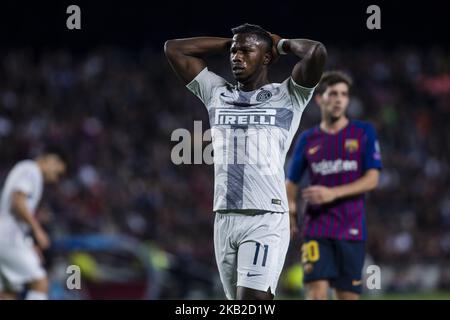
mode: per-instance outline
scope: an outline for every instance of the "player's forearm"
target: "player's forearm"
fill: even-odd
[[[288,53],[291,53],[302,59],[307,55],[317,56],[317,58],[326,58],[326,49],[324,45],[320,42],[312,40],[306,39],[287,39],[283,44],[283,50]]]
[[[29,211],[27,206],[26,203],[26,195],[25,195],[21,193],[16,193],[13,195],[12,206],[12,212],[23,222],[24,222],[29,225],[33,233],[36,229],[40,228],[40,225],[38,221],[34,218],[33,214]]]
[[[379,178],[379,171],[375,169],[369,170],[360,178],[351,183],[339,186],[333,188],[334,193],[335,191],[336,198],[343,198],[357,195],[362,194],[375,189],[378,184]]]
[[[171,55],[181,54],[198,58],[201,58],[211,54],[215,54],[227,52],[231,44],[232,39],[228,38],[212,37],[196,37],[192,38],[178,39],[170,40],[166,41],[165,46],[165,50],[166,54]]]

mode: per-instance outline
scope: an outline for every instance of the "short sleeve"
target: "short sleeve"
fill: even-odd
[[[366,138],[366,142],[365,151],[363,157],[363,170],[366,171],[370,169],[381,169],[382,167],[381,154],[379,142],[375,130],[371,125],[367,125],[365,129]]]
[[[311,99],[313,95],[314,91],[317,86],[310,88],[304,87],[300,85],[297,84],[292,78],[293,77],[290,77],[286,80],[287,82],[288,91],[291,97],[295,107],[301,109],[299,110],[303,111]]]
[[[208,70],[208,68],[204,68],[191,82],[186,85],[187,88],[205,104],[205,106],[208,106],[214,94],[215,90],[219,87],[225,86],[228,82],[226,80],[214,73]]]
[[[16,191],[22,192],[27,195],[31,195],[33,193],[35,182],[36,179],[32,173],[32,172],[25,171],[20,174],[15,182],[13,186],[13,190]]]
[[[305,134],[301,134],[296,143],[294,150],[293,155],[288,168],[287,179],[297,184],[301,179],[307,166],[307,163],[304,154],[305,149],[306,145],[306,138]]]

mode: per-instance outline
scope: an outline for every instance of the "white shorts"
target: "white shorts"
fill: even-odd
[[[6,287],[12,290],[20,290],[26,283],[46,277],[46,273],[41,264],[40,258],[34,248],[32,238],[25,236],[16,224],[0,219],[0,290],[4,290]]]
[[[230,300],[236,299],[237,286],[249,288],[266,292],[270,289],[271,294],[275,295],[277,285],[284,263],[290,240],[289,219],[289,213],[270,213],[250,215],[235,213],[216,213],[214,225],[214,240],[215,254],[221,280],[226,296]]]

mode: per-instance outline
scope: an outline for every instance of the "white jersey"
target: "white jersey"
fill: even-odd
[[[36,162],[32,160],[23,160],[16,164],[9,173],[4,184],[1,195],[0,204],[0,223],[4,222],[11,222],[19,227],[23,231],[27,231],[27,225],[18,221],[16,217],[11,211],[12,196],[14,192],[19,191],[27,195],[27,199],[26,201],[29,211],[34,214],[42,195],[43,189],[43,178],[42,173]]]
[[[290,77],[281,83],[272,83],[250,92],[241,91],[221,77],[205,68],[187,85],[188,89],[202,101],[208,110],[214,154],[215,179],[214,192],[214,211],[224,211],[249,210],[279,212],[288,212],[288,207],[285,183],[284,165],[286,154],[299,125],[302,113],[313,94],[315,88],[306,88],[299,85]]]

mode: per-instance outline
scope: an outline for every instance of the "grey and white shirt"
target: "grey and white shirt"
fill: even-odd
[[[187,88],[203,102],[207,109],[209,116],[214,157],[215,180],[214,189],[214,211],[229,211],[248,210],[278,212],[288,212],[288,207],[285,183],[284,165],[286,154],[299,125],[302,113],[313,94],[315,88],[306,88],[299,85],[290,77],[281,83],[273,83],[265,85],[257,90],[246,92],[229,83],[221,77],[205,68],[188,84]]]

